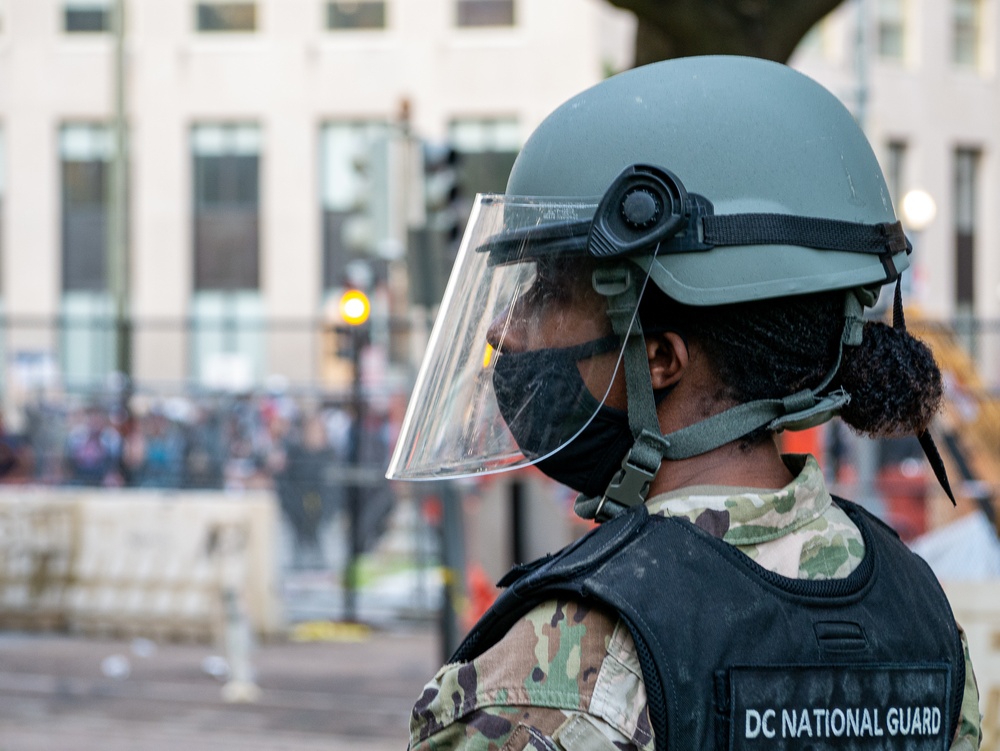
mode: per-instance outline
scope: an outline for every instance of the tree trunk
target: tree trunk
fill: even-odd
[[[609,0],[612,4],[635,13],[638,19],[635,65],[640,65],[665,59],[697,55],[714,54],[744,55],[786,62],[801,39],[813,25],[840,4],[843,0]]]

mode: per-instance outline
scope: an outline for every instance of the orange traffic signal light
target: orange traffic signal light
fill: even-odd
[[[353,289],[345,292],[340,299],[339,309],[342,318],[345,323],[352,326],[357,326],[363,324],[368,320],[370,313],[370,302],[367,296],[360,290]]]

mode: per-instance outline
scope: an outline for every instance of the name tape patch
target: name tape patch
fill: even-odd
[[[946,664],[879,666],[848,665],[836,666],[733,667],[730,671],[730,748],[734,751],[755,751],[804,748],[817,749],[907,749],[913,751],[948,749],[950,670]]]

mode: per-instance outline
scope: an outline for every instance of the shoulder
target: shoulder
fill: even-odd
[[[519,620],[498,643],[472,661],[445,665],[425,688],[422,698],[414,709],[414,721],[424,719],[429,727],[461,720],[464,714],[483,707],[503,705],[541,706],[574,710],[586,709],[590,702],[596,678],[607,652],[607,645],[614,630],[614,620],[577,602],[552,600],[541,604]]]
[[[499,736],[513,735],[531,717],[530,731],[551,734],[570,717],[582,714],[594,718],[615,741],[629,745],[639,727],[638,741],[643,739],[648,722],[636,720],[633,715],[645,716],[645,696],[637,660],[629,657],[634,651],[631,640],[613,617],[575,601],[555,600],[543,603],[516,622],[501,641],[470,662],[445,665],[425,687],[411,717],[411,747],[436,747],[440,739],[447,737],[446,745],[454,747],[457,739],[472,749],[476,736],[489,736],[490,742],[482,747],[502,747],[506,741]]]

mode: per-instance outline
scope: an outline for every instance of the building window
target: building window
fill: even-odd
[[[510,26],[514,25],[514,0],[457,0],[457,27]]]
[[[907,146],[906,142],[901,140],[890,140],[887,145],[885,169],[885,175],[891,198],[896,208],[900,207],[903,195]]]
[[[452,120],[449,124],[449,142],[458,150],[462,152],[506,151],[518,151],[521,145],[520,131],[516,118],[465,118]]]
[[[199,32],[254,32],[257,28],[257,2],[240,2],[221,0],[208,0],[196,3],[196,27]]]
[[[111,323],[111,301],[107,292],[108,180],[113,147],[112,129],[106,125],[94,123],[74,123],[63,125],[58,136],[62,185],[61,227],[62,273],[62,294],[61,311],[67,323],[61,333],[60,356],[67,383],[88,384],[104,377],[114,367],[114,338]]]
[[[895,60],[903,60],[905,55],[906,7],[906,0],[878,0],[877,11],[877,46],[879,56],[884,59]]]
[[[259,284],[259,182],[260,138],[258,127],[250,124],[230,125],[196,125],[192,132],[192,144],[194,187],[194,285],[197,290],[236,290],[257,289]]]
[[[495,118],[491,119],[455,119],[449,125],[449,142],[459,154],[459,189],[464,196],[471,197],[477,193],[504,192],[511,168],[521,146],[520,131],[516,118]]]
[[[962,66],[973,67],[979,65],[980,50],[981,0],[952,0],[952,18],[953,26],[952,35],[953,43],[952,56],[954,64]]]
[[[373,191],[387,189],[380,177],[388,166],[379,158],[385,150],[375,147],[387,144],[388,126],[383,122],[343,122],[324,125],[321,134],[321,187],[323,238],[323,289],[330,290],[344,286],[348,276],[348,264],[365,253],[363,246],[371,241],[378,228],[364,226],[356,220],[365,207],[369,216],[380,213],[378,207],[369,205],[378,197],[371,195]],[[373,237],[358,236],[360,229]]]
[[[266,345],[264,305],[260,294],[256,291],[200,291],[192,299],[193,332],[190,341],[190,363],[192,375],[199,384],[211,390],[245,393],[260,381],[264,374]]]
[[[0,129],[0,258],[2,258],[2,239],[4,235],[4,216],[6,185],[6,162],[4,146],[3,131]],[[0,276],[0,289],[2,289],[2,276]],[[2,269],[2,264],[0,264],[0,269]]]
[[[91,387],[104,381],[114,369],[115,357],[115,337],[112,300],[105,292],[76,290],[63,292],[60,309],[64,323],[60,330],[59,357],[65,382],[73,388]]]
[[[66,0],[63,4],[63,30],[67,33],[90,33],[109,32],[112,27],[112,13],[111,0]]]
[[[360,0],[353,2],[346,0],[336,0],[327,3],[326,25],[329,30],[345,30],[384,29],[386,25],[386,3],[382,0]]]
[[[954,153],[954,220],[955,242],[955,296],[956,306],[959,311],[972,312],[975,300],[975,256],[977,216],[978,210],[978,176],[981,150],[973,148],[957,148]]]
[[[62,188],[62,287],[64,291],[104,291],[107,287],[106,260],[108,195],[107,186],[113,144],[110,127],[99,124],[68,124],[61,128],[59,141],[61,164]]]

